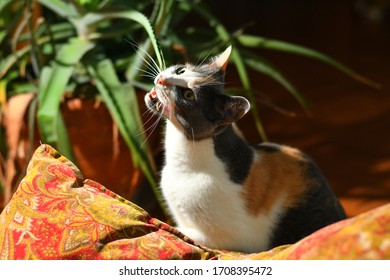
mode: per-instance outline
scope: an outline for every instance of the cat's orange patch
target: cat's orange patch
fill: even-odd
[[[255,216],[261,213],[269,213],[280,197],[284,199],[283,204],[288,207],[298,203],[298,197],[304,192],[305,188],[309,183],[309,179],[305,176],[305,172],[307,161],[300,151],[283,145],[279,151],[272,152],[268,152],[261,150],[256,150],[257,157],[251,167],[250,172],[244,184],[244,189],[242,194],[245,200],[248,213]]]

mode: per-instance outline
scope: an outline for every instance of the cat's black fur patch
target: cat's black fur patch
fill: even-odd
[[[225,164],[227,172],[231,181],[238,184],[242,184],[247,177],[249,173],[252,163],[254,159],[254,154],[253,150],[249,147],[245,140],[235,134],[231,125],[228,125],[224,131],[217,135],[213,137],[215,153],[222,161]]]
[[[345,219],[346,215],[341,205],[316,164],[311,160],[307,158],[306,172],[306,176],[313,180],[307,191],[303,196],[299,204],[289,209],[281,219],[276,227],[270,244],[270,248],[282,245],[295,243],[303,238],[320,229],[328,225],[336,222]]]
[[[223,103],[228,97],[222,94],[217,88],[205,87],[194,88],[193,91],[196,96],[196,101],[188,101],[183,98],[182,94],[186,89],[176,86],[174,91],[178,93],[175,97],[175,111],[176,117],[183,129],[183,131],[187,139],[196,141],[211,137],[215,134],[216,123],[223,120],[225,112],[224,110]]]

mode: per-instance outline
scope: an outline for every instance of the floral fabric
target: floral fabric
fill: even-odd
[[[195,243],[174,228],[152,217],[141,208],[115,194],[98,183],[88,179],[84,180],[79,170],[68,160],[48,145],[42,145],[36,151],[28,167],[27,174],[20,184],[12,199],[0,216],[0,259],[211,259],[390,259],[390,204],[381,207],[356,217],[339,222],[318,231],[295,244],[278,247],[266,252],[247,254],[210,249]]]

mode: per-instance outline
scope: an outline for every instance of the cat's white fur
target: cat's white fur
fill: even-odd
[[[215,154],[212,139],[207,139],[199,141],[189,141],[175,125],[167,121],[165,142],[166,164],[162,172],[161,189],[178,228],[185,234],[199,243],[209,247],[246,252],[258,252],[268,248],[269,240],[273,228],[282,214],[283,197],[279,199],[269,213],[254,216],[248,213],[242,194],[242,186],[234,183],[230,180],[223,163]],[[261,161],[262,159],[258,157],[254,160]]]

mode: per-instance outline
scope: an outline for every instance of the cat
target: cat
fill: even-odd
[[[250,104],[246,98],[239,96],[230,96],[224,93],[224,82],[226,69],[231,52],[230,46],[224,52],[207,62],[200,65],[186,64],[172,66],[160,72],[154,79],[154,88],[144,96],[148,110],[166,119],[165,144],[165,164],[162,170],[160,187],[169,210],[179,230],[198,243],[212,248],[236,251],[247,253],[260,252],[281,245],[294,243],[317,230],[325,226],[346,218],[344,210],[315,163],[299,150],[287,146],[270,143],[263,143],[253,146],[249,145],[235,124],[250,110]]]

